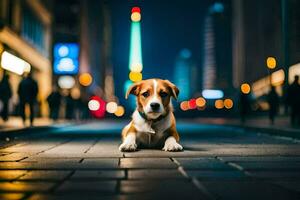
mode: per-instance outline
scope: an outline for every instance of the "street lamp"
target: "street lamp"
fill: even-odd
[[[275,69],[277,62],[276,64],[276,59],[273,57],[268,57],[266,61],[266,62],[268,69],[270,82],[270,86],[272,86],[272,75],[271,70],[274,69]]]

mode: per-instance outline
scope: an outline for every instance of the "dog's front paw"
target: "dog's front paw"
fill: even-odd
[[[166,141],[164,146],[162,150],[167,151],[182,151],[183,149],[183,147],[178,143],[176,141],[174,137],[169,137]]]
[[[119,150],[122,151],[135,151],[137,148],[137,144],[135,143],[129,143],[125,142],[123,143],[119,146]]]

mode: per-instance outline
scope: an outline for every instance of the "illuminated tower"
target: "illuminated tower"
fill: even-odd
[[[131,10],[131,25],[130,44],[129,65],[129,71],[130,69],[129,75],[129,79],[131,80],[127,80],[124,87],[125,91],[126,92],[129,87],[133,82],[137,82],[141,80],[142,80],[142,71],[143,67],[142,58],[141,34],[141,27],[140,23],[141,17],[141,9],[138,7],[133,7]],[[130,101],[132,106],[134,106],[134,99],[131,98]]]

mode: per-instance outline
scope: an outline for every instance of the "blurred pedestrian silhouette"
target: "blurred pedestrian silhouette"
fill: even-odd
[[[34,107],[36,103],[38,91],[38,85],[36,81],[32,78],[31,74],[25,74],[25,76],[21,82],[20,83],[18,88],[18,92],[20,105],[20,113],[23,120],[23,124],[25,125],[26,121],[26,115],[25,111],[26,103],[30,108],[30,123],[31,127],[33,125],[34,117]]]
[[[251,108],[249,96],[248,94],[245,94],[241,92],[240,95],[239,103],[240,109],[241,122],[244,123],[248,114],[249,114]]]
[[[53,90],[49,96],[47,98],[48,103],[50,111],[50,118],[54,120],[57,120],[59,116],[59,112],[61,103],[61,95],[59,91],[58,92],[56,85],[55,87],[54,85]]]
[[[66,119],[70,120],[74,119],[74,112],[75,106],[75,102],[71,95],[71,91],[66,97],[65,102],[66,100],[66,113],[65,111],[66,115]]]
[[[299,77],[297,74],[294,78],[294,82],[288,87],[287,94],[287,103],[290,107],[291,111],[290,116],[291,114],[291,123],[293,126],[296,125],[300,125],[300,92]]]
[[[274,124],[274,121],[276,116],[278,112],[279,104],[279,97],[276,91],[274,86],[271,86],[271,90],[268,95],[267,98],[269,106],[269,117],[271,124]]]
[[[1,113],[1,116],[4,121],[6,121],[8,120],[8,116],[9,112],[8,111],[9,101],[12,96],[12,92],[11,87],[9,83],[9,75],[5,73],[4,73],[3,77],[0,83],[0,101],[2,102],[3,106]]]

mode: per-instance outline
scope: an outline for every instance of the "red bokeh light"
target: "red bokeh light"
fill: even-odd
[[[189,108],[191,109],[195,109],[197,107],[196,100],[197,99],[190,99],[189,102]]]
[[[133,7],[131,10],[132,13],[136,12],[141,13],[141,9],[138,7]]]
[[[98,96],[93,96],[89,99],[91,100],[95,100],[99,102],[100,106],[98,110],[90,110],[91,115],[96,118],[103,118],[105,115],[106,107],[106,103],[103,99]]]

